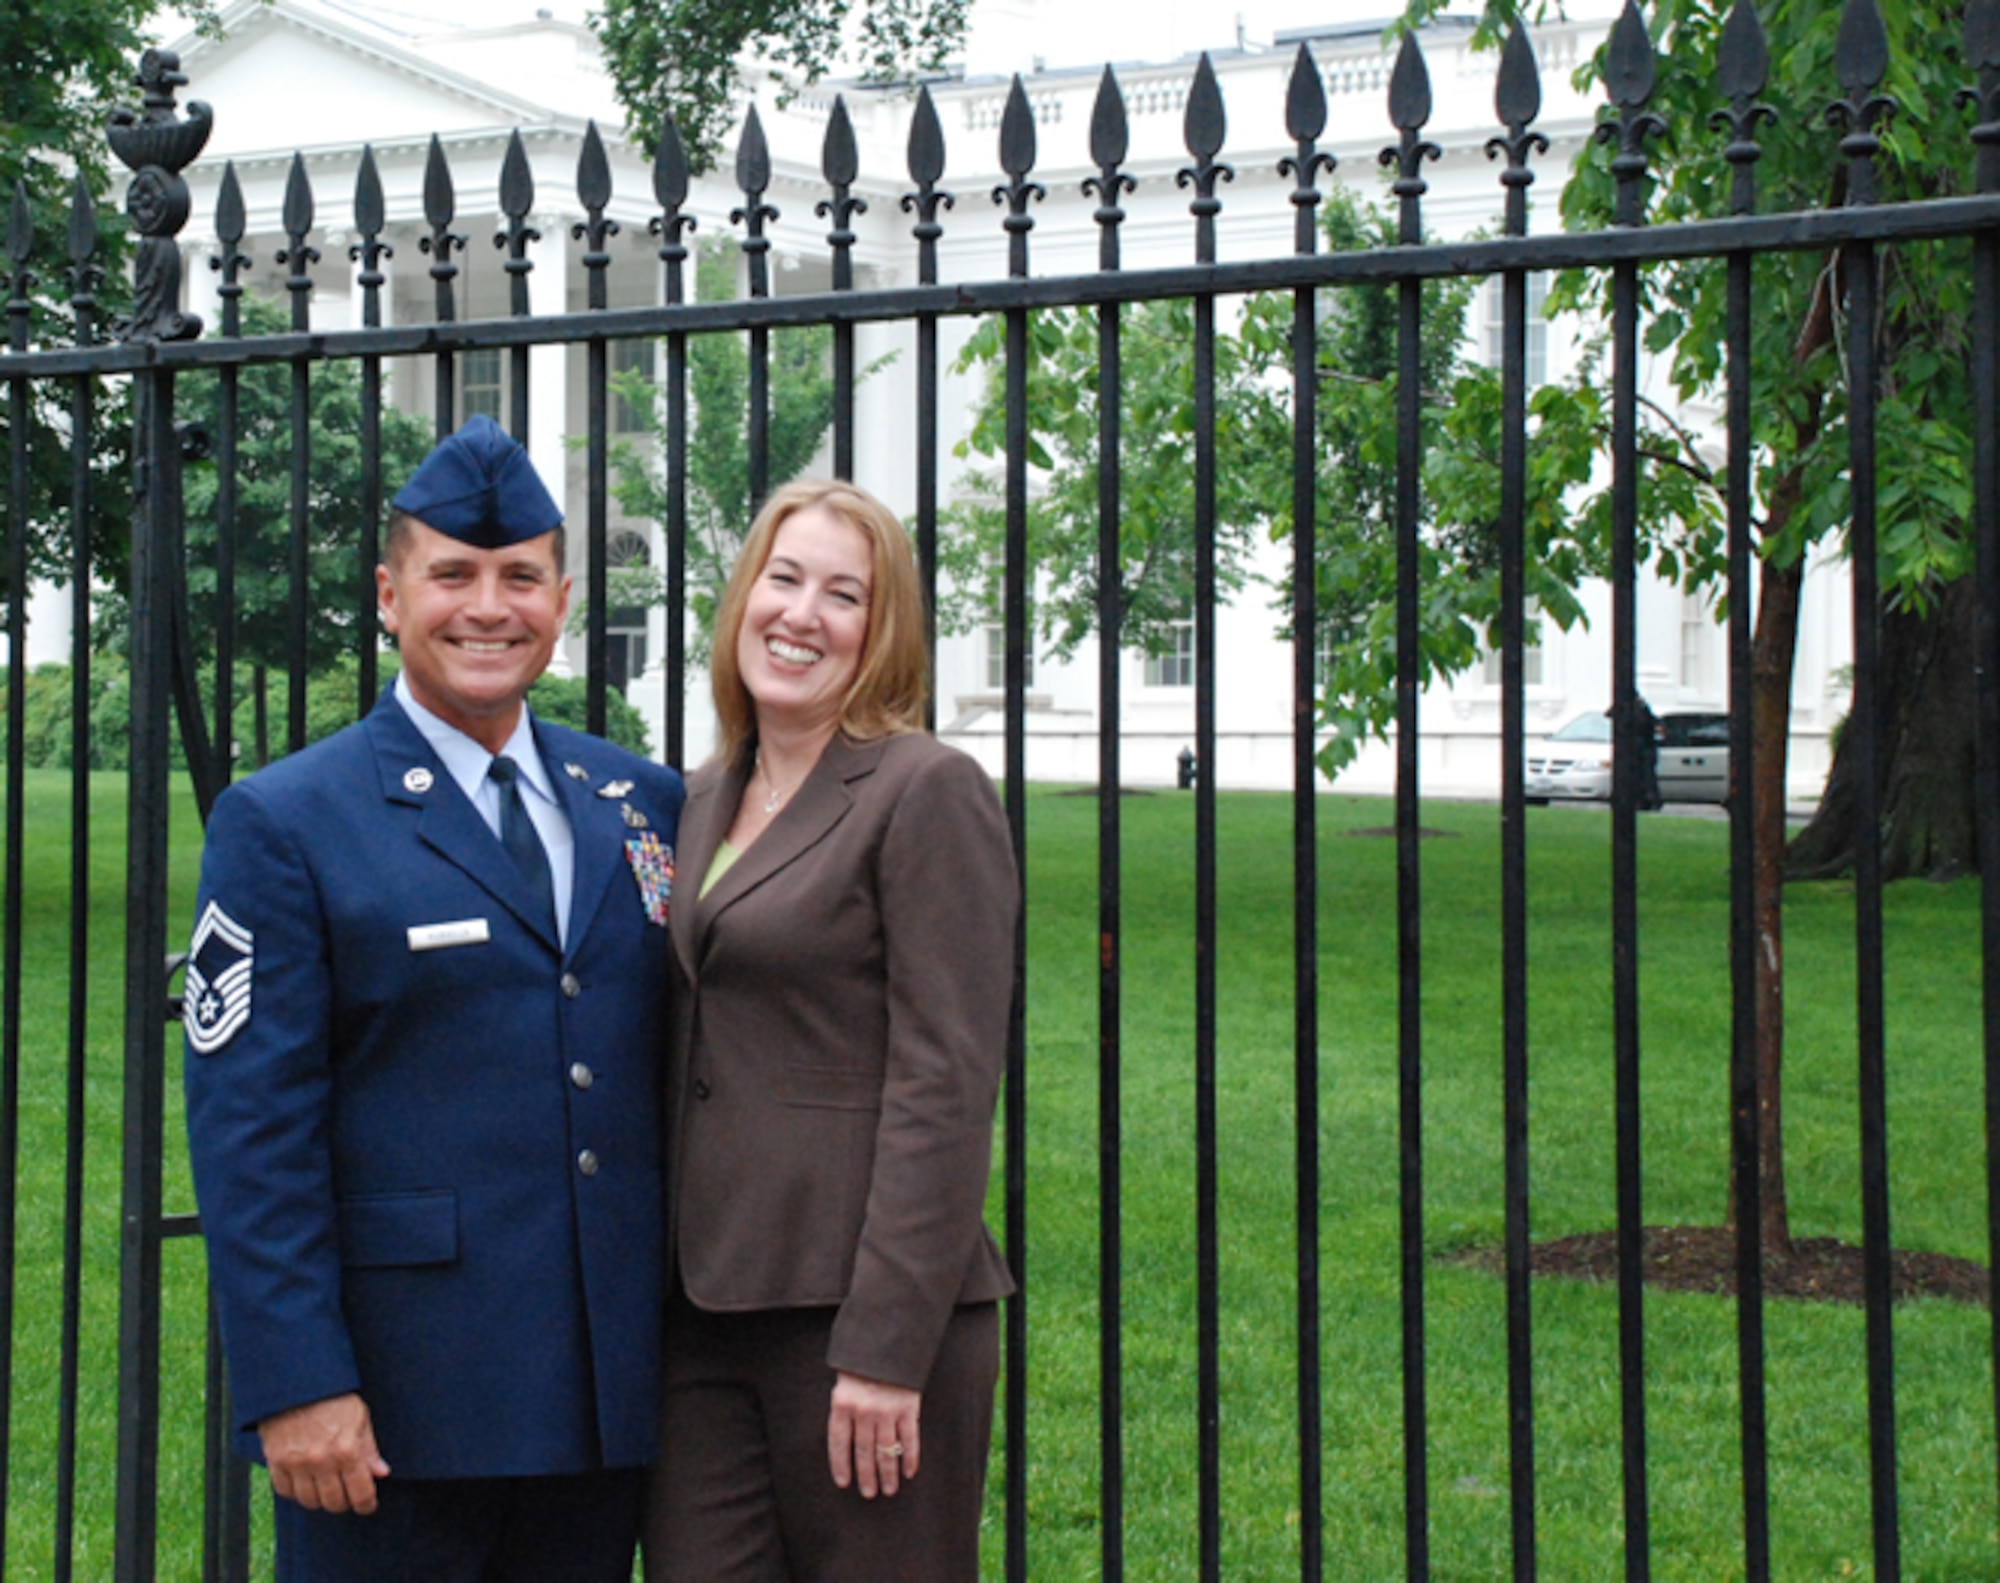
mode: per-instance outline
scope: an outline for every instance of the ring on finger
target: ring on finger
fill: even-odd
[[[892,1460],[901,1457],[904,1451],[903,1444],[900,1441],[877,1447],[875,1453],[878,1458]]]

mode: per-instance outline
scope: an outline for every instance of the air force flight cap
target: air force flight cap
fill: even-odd
[[[533,539],[562,525],[562,514],[537,475],[525,449],[485,414],[478,414],[437,445],[394,499],[394,507],[441,533],[481,549],[496,549]]]

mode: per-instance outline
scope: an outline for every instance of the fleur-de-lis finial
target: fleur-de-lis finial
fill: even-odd
[[[852,195],[851,187],[858,174],[858,152],[852,123],[843,95],[837,95],[822,145],[822,173],[831,190],[830,198],[816,203],[815,215],[832,220],[833,229],[827,239],[832,252],[832,285],[835,290],[850,290],[853,283],[851,251],[856,239],[850,223],[854,215],[867,212],[866,201]]]
[[[1091,161],[1098,167],[1097,175],[1085,178],[1080,187],[1086,195],[1095,194],[1100,201],[1093,217],[1100,227],[1100,269],[1119,268],[1118,228],[1125,216],[1118,198],[1135,190],[1135,180],[1119,169],[1128,154],[1129,128],[1124,96],[1111,66],[1107,64],[1101,77],[1091,119],[1090,134]]]
[[[1496,113],[1507,132],[1488,141],[1486,148],[1489,159],[1504,154],[1508,162],[1500,177],[1506,192],[1505,234],[1525,236],[1527,229],[1526,189],[1535,179],[1528,163],[1531,155],[1548,151],[1548,138],[1530,128],[1541,107],[1540,72],[1527,31],[1517,20],[1510,29],[1503,51],[1496,89]]]
[[[605,243],[621,229],[617,221],[606,217],[604,212],[612,197],[612,180],[607,153],[594,119],[588,123],[577,165],[577,195],[586,212],[586,219],[572,225],[572,238],[586,242],[587,248],[581,261],[587,273],[587,304],[591,310],[604,310],[608,305],[607,269],[611,259]]]
[[[1400,143],[1383,148],[1377,158],[1382,167],[1394,167],[1398,175],[1391,188],[1400,200],[1399,236],[1405,243],[1421,240],[1420,200],[1428,189],[1420,171],[1425,160],[1438,160],[1443,154],[1438,145],[1420,136],[1432,113],[1432,94],[1427,65],[1415,31],[1406,28],[1392,72],[1389,91],[1390,120],[1400,133]]]
[[[453,283],[459,271],[449,260],[454,249],[463,250],[466,238],[449,230],[455,215],[455,188],[439,137],[433,133],[427,157],[423,191],[425,219],[431,228],[429,236],[420,239],[420,248],[432,257],[429,273],[435,284],[436,316],[439,322],[451,322],[456,316]]]
[[[1609,165],[1617,186],[1613,223],[1625,227],[1641,223],[1647,158],[1644,151],[1645,138],[1665,133],[1666,122],[1645,108],[1657,79],[1657,63],[1653,44],[1634,0],[1628,0],[1612,30],[1606,47],[1604,76],[1609,96],[1616,109],[1616,118],[1600,121],[1593,132],[1597,141],[1617,143]]]
[[[1035,223],[1028,211],[1029,202],[1046,198],[1046,189],[1027,178],[1035,163],[1037,151],[1034,117],[1021,76],[1015,74],[1002,117],[999,146],[1001,167],[1011,180],[993,190],[994,202],[1007,204],[1009,211],[1003,223],[1009,237],[1009,274],[1015,276],[1027,275],[1027,237]]]
[[[541,232],[527,223],[535,198],[533,171],[518,127],[511,134],[501,170],[499,184],[499,205],[507,224],[494,235],[494,246],[507,254],[502,266],[510,281],[510,312],[519,318],[531,312],[529,277],[535,263],[528,255],[529,243],[541,240]]]
[[[771,163],[768,144],[756,106],[752,104],[748,110],[737,159],[737,181],[747,203],[731,211],[732,222],[747,227],[742,247],[748,266],[751,297],[769,296],[768,255],[771,243],[764,233],[765,222],[779,218],[779,211],[762,198],[771,180]]]
[[[1889,53],[1887,34],[1876,0],[1845,0],[1835,46],[1835,72],[1846,96],[1827,107],[1828,124],[1846,129],[1839,148],[1847,161],[1847,201],[1851,206],[1873,203],[1875,190],[1874,158],[1881,148],[1875,127],[1896,110],[1895,100],[1875,91],[1888,71]]]
[[[1297,184],[1290,198],[1295,210],[1295,250],[1304,254],[1315,251],[1317,241],[1313,214],[1321,198],[1314,179],[1318,173],[1332,173],[1337,166],[1334,157],[1318,150],[1317,141],[1324,131],[1329,110],[1323,80],[1308,43],[1300,42],[1287,88],[1286,127],[1295,144],[1295,152],[1278,161],[1279,174],[1294,176]]]
[[[1750,215],[1755,209],[1755,165],[1762,153],[1755,135],[1760,122],[1775,123],[1775,111],[1758,100],[1767,82],[1769,63],[1768,42],[1752,0],[1736,0],[1724,25],[1718,46],[1716,84],[1731,103],[1728,109],[1714,112],[1709,119],[1710,125],[1729,131],[1731,139],[1723,154],[1732,167],[1731,212]]]
[[[696,218],[682,212],[691,188],[691,174],[685,145],[671,111],[664,120],[656,149],[652,173],[654,194],[662,212],[649,221],[649,233],[660,238],[659,256],[665,269],[667,302],[681,303],[684,293],[682,270],[689,251],[680,233],[696,229]]]
[[[1184,141],[1196,164],[1181,169],[1176,176],[1177,185],[1196,191],[1189,210],[1197,220],[1197,260],[1202,263],[1215,262],[1215,218],[1223,206],[1214,193],[1219,182],[1234,179],[1234,168],[1216,160],[1226,137],[1226,117],[1222,96],[1210,57],[1205,51],[1201,56],[1188,95],[1184,116]]]
[[[919,189],[902,197],[900,207],[918,218],[913,234],[919,245],[919,279],[922,284],[935,284],[937,277],[936,244],[944,232],[936,217],[940,208],[951,208],[956,204],[953,195],[936,187],[945,169],[945,147],[940,120],[927,86],[921,87],[911,121],[907,151],[908,173]]]

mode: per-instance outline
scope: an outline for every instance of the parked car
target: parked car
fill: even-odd
[[[1526,761],[1525,790],[1530,801],[1575,800],[1609,801],[1612,788],[1612,722],[1606,714],[1594,711],[1572,719],[1538,745],[1531,745]],[[1658,776],[1662,798],[1668,802],[1726,802],[1729,780],[1729,717],[1720,713],[1676,712],[1659,715]]]

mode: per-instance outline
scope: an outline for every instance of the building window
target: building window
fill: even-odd
[[[1164,652],[1147,655],[1144,666],[1144,684],[1149,687],[1186,688],[1195,686],[1195,634],[1193,621],[1174,622],[1170,630],[1167,647]]]
[[[482,414],[501,422],[503,391],[502,353],[499,348],[470,349],[461,355],[459,371],[460,383],[460,421]]]
[[[1547,382],[1548,323],[1544,312],[1548,286],[1546,273],[1530,272],[1526,279],[1526,386],[1531,391]],[[1504,294],[1502,277],[1496,276],[1488,278],[1481,296],[1483,304],[1483,349],[1486,363],[1495,369],[1502,368],[1504,347]]]
[[[1006,631],[1003,623],[993,622],[985,624],[983,631],[984,663],[987,691],[996,692],[1004,691],[1006,683]],[[1032,687],[1034,683],[1034,656],[1031,646],[1024,655],[1024,687]]]
[[[611,343],[609,365],[612,376],[635,374],[641,376],[649,386],[657,381],[657,343],[651,340],[624,340]],[[635,403],[615,392],[615,379],[611,403],[611,419],[614,432],[628,434],[648,432],[646,403]]]
[[[1524,611],[1524,619],[1532,641],[1524,642],[1522,660],[1523,684],[1528,687],[1539,686],[1543,680],[1543,649],[1539,641],[1541,621],[1539,607],[1535,601],[1527,600]],[[1498,648],[1486,648],[1483,660],[1483,677],[1485,685],[1498,689],[1503,683],[1502,653]]]
[[[607,685],[622,690],[644,673],[647,662],[647,609],[643,603],[613,604],[607,609]],[[611,597],[616,600],[621,592],[614,574],[624,567],[639,571],[651,565],[650,546],[646,536],[635,529],[618,529],[607,536],[606,567],[613,575]]]

